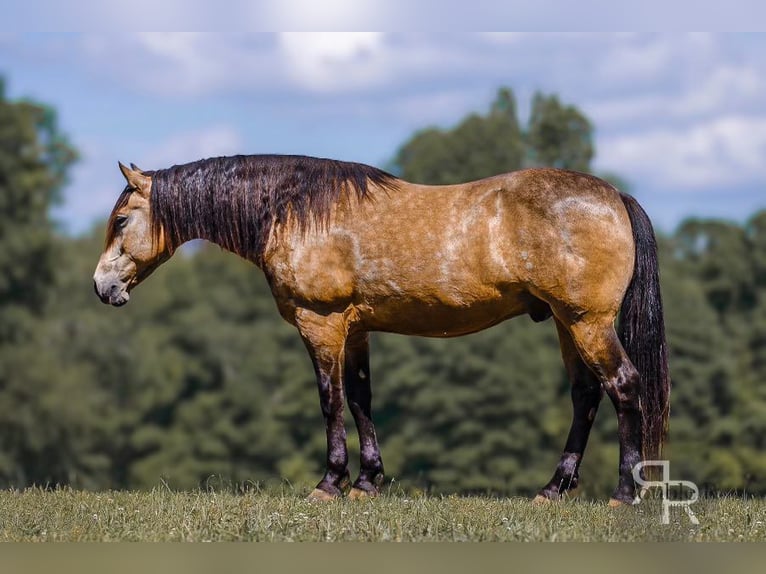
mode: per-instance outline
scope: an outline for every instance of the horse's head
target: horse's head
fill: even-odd
[[[127,186],[118,199],[110,217],[106,233],[105,249],[101,255],[94,276],[94,288],[101,301],[117,307],[128,303],[130,291],[147,277],[163,262],[169,258],[170,254],[166,246],[163,230],[152,224],[150,210],[151,174],[143,172],[133,164],[128,168],[120,163],[119,167],[127,182]]]

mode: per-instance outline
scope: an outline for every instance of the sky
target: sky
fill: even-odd
[[[595,170],[620,174],[660,229],[670,231],[687,216],[720,217],[741,221],[766,205],[766,34],[723,33],[227,33],[0,33],[0,68],[9,98],[28,97],[55,107],[60,127],[82,153],[54,215],[64,230],[77,235],[105,218],[124,185],[117,160],[151,170],[212,156],[245,153],[293,153],[357,161],[385,167],[401,145],[418,129],[433,126],[450,128],[471,112],[486,112],[499,87],[508,85],[517,96],[522,121],[526,120],[534,92],[553,93],[582,110],[595,125]]]

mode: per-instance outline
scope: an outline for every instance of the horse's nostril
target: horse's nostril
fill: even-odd
[[[94,291],[99,298],[103,303],[109,303],[109,293],[103,295],[99,289],[97,281],[94,279],[93,285],[94,287]]]

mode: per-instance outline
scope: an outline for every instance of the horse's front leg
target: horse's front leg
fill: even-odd
[[[302,309],[296,316],[297,325],[311,357],[317,379],[320,402],[326,430],[327,448],[326,471],[322,479],[308,497],[313,500],[327,500],[341,496],[349,487],[348,457],[344,421],[344,394],[343,381],[347,328],[342,314],[321,315]]]
[[[344,378],[349,406],[355,421],[359,436],[360,450],[360,473],[349,494],[349,498],[361,498],[378,495],[384,479],[384,473],[381,455],[371,414],[371,387],[369,357],[369,337],[366,331],[349,336],[346,346],[345,359],[345,374]]]

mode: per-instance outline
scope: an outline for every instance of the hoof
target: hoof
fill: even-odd
[[[378,496],[378,492],[372,492],[361,489],[360,488],[352,487],[348,494],[348,498],[352,500],[362,500],[366,499],[375,498]]]
[[[631,506],[631,504],[614,498],[610,498],[608,504],[609,508],[617,508],[625,506]]]
[[[543,505],[552,503],[554,501],[540,494],[538,494],[532,501],[533,506],[534,505]]]
[[[576,497],[578,493],[578,489],[572,489],[559,494],[554,498],[550,498],[543,495],[539,493],[532,501],[532,503],[537,505],[542,504],[554,503],[561,502],[572,499]]]
[[[320,489],[316,488],[307,496],[306,500],[312,502],[324,502],[334,500],[337,496]]]

